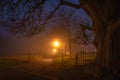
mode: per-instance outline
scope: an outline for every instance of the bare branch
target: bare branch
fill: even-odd
[[[62,0],[59,1],[61,1],[61,5],[65,5],[76,8],[77,9],[81,8],[80,4],[76,4]]]
[[[60,7],[61,3],[59,3],[56,7],[50,14],[47,18],[48,19],[50,19],[59,7]]]
[[[93,30],[93,28],[88,25],[86,25],[80,24],[79,26],[89,30]]]

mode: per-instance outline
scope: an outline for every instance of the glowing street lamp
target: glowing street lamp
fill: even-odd
[[[53,54],[56,55],[57,51],[58,50],[54,48],[53,50]]]
[[[59,41],[54,41],[53,44],[56,48],[57,47],[60,45]]]
[[[53,52],[56,53],[57,51],[57,49],[53,49]]]
[[[53,52],[56,53],[58,51],[55,49],[53,49]]]

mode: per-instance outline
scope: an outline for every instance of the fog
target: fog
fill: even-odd
[[[43,32],[38,35],[36,35],[32,37],[16,37],[12,35],[9,36],[8,33],[7,34],[5,30],[1,30],[3,31],[0,31],[0,55],[12,54],[21,53],[49,53],[49,47],[47,46],[50,46],[50,40],[48,34],[48,32],[46,31]]]

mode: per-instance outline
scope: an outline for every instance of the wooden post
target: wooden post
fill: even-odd
[[[78,60],[79,50],[76,54],[75,59],[75,64],[78,65]]]
[[[62,66],[63,64],[63,52],[61,56],[62,62]]]

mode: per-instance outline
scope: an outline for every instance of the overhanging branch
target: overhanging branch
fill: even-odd
[[[61,4],[61,5],[65,5],[76,8],[77,9],[81,8],[80,4],[76,4],[62,0],[60,0]]]

